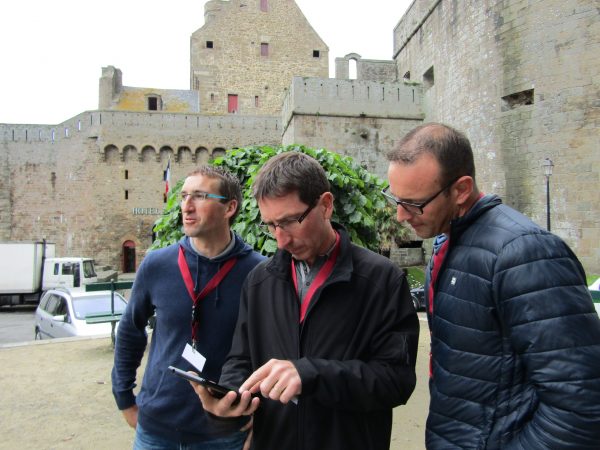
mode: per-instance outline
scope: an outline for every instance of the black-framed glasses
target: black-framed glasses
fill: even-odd
[[[276,227],[283,231],[290,232],[297,228],[304,220],[308,215],[316,206],[318,202],[313,202],[298,218],[286,218],[282,220],[278,223],[270,222],[261,222],[260,225],[263,229],[267,230],[271,233],[275,233]]]
[[[415,215],[423,215],[425,206],[429,204],[443,192],[450,188],[460,177],[457,177],[432,196],[420,203],[410,202],[399,199],[389,192],[390,186],[387,187],[381,191],[381,192],[389,202],[391,204],[396,207],[400,206],[409,213]]]
[[[222,195],[213,194],[201,191],[194,191],[190,193],[185,192],[181,192],[180,197],[183,204],[188,198],[194,202],[203,201],[209,198],[217,199],[222,200],[228,200],[227,197],[221,196]]]

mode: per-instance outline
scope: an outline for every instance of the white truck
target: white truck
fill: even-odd
[[[86,284],[93,283],[97,281],[93,259],[80,257],[55,257],[55,244],[43,240],[32,242],[0,242],[0,305],[13,305],[29,303],[38,303],[42,293],[49,289],[59,287],[84,290]]]

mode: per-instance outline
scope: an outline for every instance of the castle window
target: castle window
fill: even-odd
[[[147,97],[147,106],[149,111],[157,111],[162,109],[162,104],[160,96],[152,95],[151,95]]]
[[[320,51],[318,50],[313,50],[313,57],[315,58],[319,58],[320,56]]]
[[[213,47],[213,41],[206,41],[206,48],[212,49]]]
[[[125,200],[128,200],[128,190],[125,190],[124,192],[124,196]]]
[[[228,113],[234,114],[238,112],[238,95],[236,94],[228,94]]]
[[[266,57],[269,55],[269,44],[267,43],[261,43],[261,56]]]
[[[407,81],[410,80],[411,76],[410,71],[408,71],[404,74],[403,79]]]
[[[423,75],[423,83],[425,88],[428,89],[434,86],[434,68],[432,65]]]
[[[257,107],[258,109],[259,105],[259,96],[255,96],[254,101],[255,99],[255,107]]]
[[[128,170],[125,170],[124,173],[124,177],[126,181],[128,178]]]
[[[260,10],[264,12],[267,12],[268,10],[268,0],[260,0]]]
[[[213,102],[215,101],[215,98],[214,93],[211,93],[210,96],[210,101]]]
[[[529,89],[531,90],[527,90],[515,93],[502,97],[501,111],[508,111],[516,108],[520,106],[529,105],[534,104],[534,89]]]
[[[357,71],[358,71],[356,59],[350,59],[349,62],[349,79],[353,80],[357,79]]]

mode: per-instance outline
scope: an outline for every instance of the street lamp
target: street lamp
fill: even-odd
[[[549,158],[545,158],[543,165],[544,174],[546,178],[546,202],[547,224],[547,231],[551,231],[550,207],[550,188],[549,190],[550,177],[552,176],[553,168],[554,166],[552,162]]]

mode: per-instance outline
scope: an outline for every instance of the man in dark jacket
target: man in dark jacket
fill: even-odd
[[[383,192],[397,208],[397,220],[408,222],[422,239],[436,236],[426,278],[427,308],[431,337],[430,407],[426,430],[427,449],[600,449],[600,322],[589,293],[583,268],[571,250],[561,239],[541,228],[518,212],[504,205],[497,196],[480,194],[475,183],[475,170],[470,142],[462,133],[441,124],[428,124],[410,131],[389,155],[390,164],[388,172],[390,187]]]
[[[238,179],[218,167],[204,166],[187,176],[181,191],[181,204],[185,237],[177,244],[149,252],[138,270],[129,302],[118,328],[112,377],[113,394],[129,425],[136,429],[134,449],[176,448],[203,449],[241,449],[246,435],[239,430],[245,425],[242,421],[216,423],[208,420],[188,382],[169,373],[168,366],[173,365],[186,370],[197,370],[181,357],[187,343],[193,344],[196,351],[207,358],[202,373],[209,379],[218,379],[230,345],[238,314],[241,286],[248,273],[264,258],[255,252],[229,229],[241,203],[241,193]],[[145,327],[149,319],[156,311],[156,321],[141,389],[136,398],[133,392],[136,376],[147,342]]]
[[[253,448],[262,450],[327,449],[389,450],[393,408],[407,401],[415,387],[415,367],[419,326],[404,274],[386,258],[352,244],[344,228],[331,223],[334,202],[324,170],[314,158],[298,152],[287,152],[274,157],[263,166],[254,184],[254,192],[265,228],[277,238],[278,250],[272,258],[260,264],[248,277],[243,288],[239,317],[231,350],[221,376],[221,383],[241,387],[241,402],[232,406],[236,394],[230,393],[218,402],[200,385],[195,386],[206,410],[223,417],[254,414]],[[262,398],[250,399],[250,393],[262,393]]]

